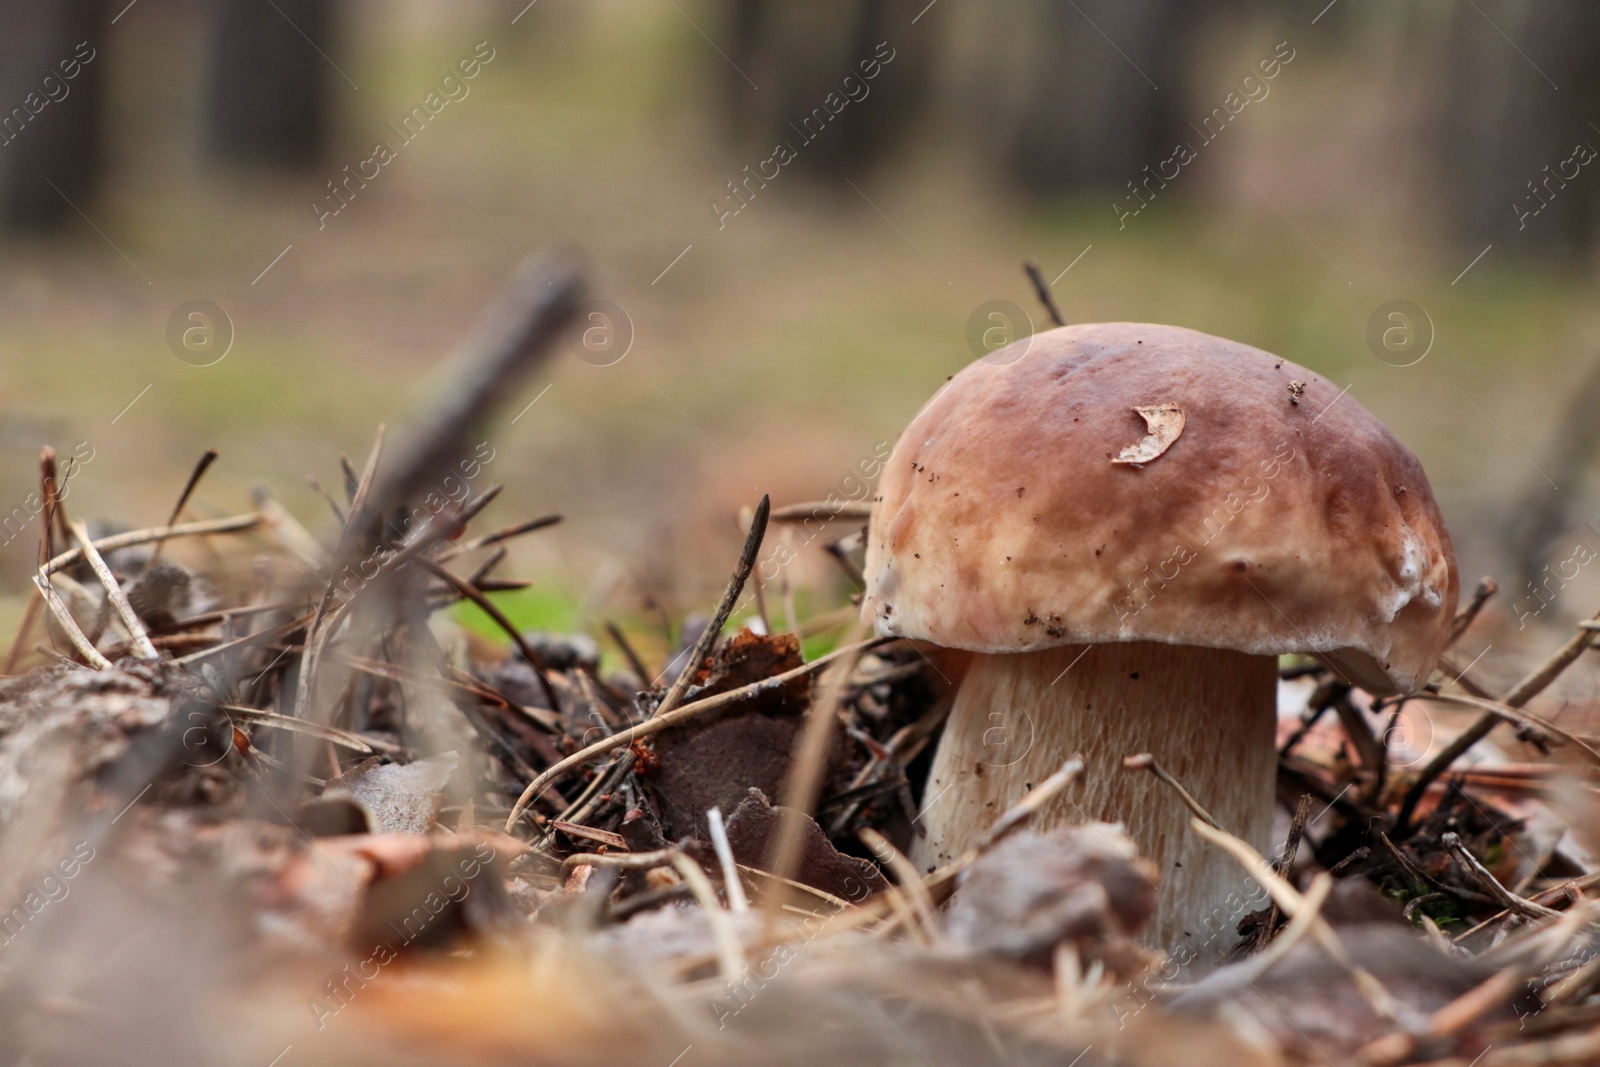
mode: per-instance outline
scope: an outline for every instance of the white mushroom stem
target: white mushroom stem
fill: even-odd
[[[920,821],[926,832],[912,856],[924,869],[947,863],[975,842],[988,826],[1071,753],[1082,752],[1086,767],[1081,782],[1036,819],[1042,827],[1064,822],[1118,821],[1162,873],[1156,918],[1146,937],[1177,957],[1215,963],[1235,940],[1239,919],[1271,903],[1264,888],[1227,855],[1189,832],[1190,813],[1176,792],[1147,771],[1124,769],[1124,757],[1148,751],[1229,831],[1269,855],[1275,776],[1276,661],[1273,657],[1191,646],[1131,642],[1057,647],[1037,652],[975,656],[960,688],[931,770]]]

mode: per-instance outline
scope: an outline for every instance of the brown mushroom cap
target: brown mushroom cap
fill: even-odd
[[[1111,323],[1068,326],[1038,334],[965,368],[934,396],[903,433],[884,469],[868,545],[863,613],[880,631],[985,653],[1021,652],[1065,644],[1147,640],[1268,654],[1319,653],[1351,681],[1379,691],[1412,691],[1424,683],[1447,639],[1460,590],[1451,542],[1420,463],[1375,417],[1326,379],[1256,348],[1176,326]],[[1116,462],[1117,456],[1155,453],[1176,422],[1168,414],[1149,426],[1135,408],[1181,408],[1183,429],[1160,454],[1143,462]]]

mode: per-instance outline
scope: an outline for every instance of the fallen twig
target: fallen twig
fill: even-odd
[[[1527,898],[1533,903],[1553,908],[1556,904],[1573,902],[1581,898],[1585,890],[1600,888],[1600,871],[1568,881]],[[1454,936],[1453,943],[1461,944],[1511,915],[1511,911],[1507,908],[1482,921],[1460,934]]]
[[[725,892],[730,910],[738,912],[748,911],[749,905],[727,834],[721,810],[713,806],[706,813],[709,834],[722,871]]]
[[[1290,876],[1312,808],[1312,796],[1303,792],[1296,806],[1281,855],[1274,864],[1274,872],[1287,880]],[[1282,916],[1282,910],[1275,901],[1269,907],[1265,920],[1258,929],[1252,951],[1259,953],[1273,940]]]
[[[1363,1062],[1374,1064],[1398,1064],[1407,1060],[1418,1046],[1419,1040],[1447,1038],[1458,1034],[1488,1013],[1505,1004],[1524,986],[1527,976],[1552,957],[1558,949],[1549,949],[1518,965],[1507,966],[1495,972],[1479,984],[1433,1012],[1421,1025],[1376,1039],[1363,1048],[1360,1055]],[[1592,905],[1562,916],[1558,924],[1568,937],[1591,920],[1595,909]],[[1557,938],[1552,943],[1558,945],[1566,938]],[[1577,1061],[1535,1061],[1554,1063]]]
[[[1533,715],[1509,704],[1464,695],[1423,693],[1415,695],[1415,699],[1457,704],[1486,710],[1490,716],[1550,737],[1572,746],[1593,765],[1600,766],[1600,752],[1576,735],[1571,733],[1549,721]]]
[[[83,523],[75,520],[70,527],[92,569],[104,588],[108,598],[128,632],[136,655],[141,659],[154,660],[159,658],[159,654],[151,643],[143,624],[127,599],[114,575],[92,542]]]
[[[416,561],[422,568],[443,581],[480,609],[507,635],[537,676],[552,711],[560,713],[561,705],[540,661],[519,630],[489,598],[469,583],[457,577],[434,561],[419,557]]]
[[[1460,608],[1452,621],[1450,634],[1447,646],[1452,645],[1465,633],[1487,602],[1499,589],[1493,578],[1486,576],[1481,578],[1469,602]]]
[[[258,512],[228,518],[138,530],[96,539],[92,542],[96,550],[103,554],[159,540],[237,532],[255,527],[264,520]],[[54,557],[40,569],[45,576],[53,575],[83,559],[82,546],[64,551]]]
[[[56,617],[68,639],[83,657],[86,663],[95,670],[107,670],[112,668],[112,663],[96,649],[79,628],[69,609],[49,580],[44,571],[34,575],[33,580],[47,606]]]
[[[573,868],[586,865],[599,867],[604,866],[626,869],[642,870],[671,864],[676,856],[681,855],[681,850],[675,846],[659,850],[635,853],[576,853],[566,856],[560,867],[560,878],[564,881]]]
[[[220,710],[249,722],[264,726],[300,733],[351,749],[366,755],[377,755],[378,749],[368,740],[340,729],[315,723],[266,710],[228,704],[217,705]],[[385,745],[383,750],[391,752],[399,751],[398,746]]]
[[[180,493],[166,524],[170,527],[176,524],[199,482],[220,454],[214,449],[208,449],[197,463]],[[166,539],[158,539],[154,543],[149,559],[146,564],[147,568],[154,564],[159,558]]]
[[[395,508],[419,496],[473,450],[468,444],[492,411],[511,397],[522,380],[553,350],[555,343],[576,314],[583,296],[583,283],[575,273],[563,271],[553,280],[531,264],[516,274],[482,315],[454,360],[439,373],[439,381],[446,383],[380,478],[364,481],[367,492],[358,492],[350,507],[350,518],[335,554],[335,572],[360,554],[375,539]]]
[[[938,944],[941,939],[939,926],[935,916],[935,906],[921,875],[912,862],[883,835],[870,827],[863,827],[857,836],[878,859],[886,865],[894,875],[897,886],[909,901],[926,941],[931,944]]]
[[[656,716],[668,713],[678,706],[702,662],[711,651],[735,605],[752,570],[766,530],[770,513],[770,496],[764,495],[755,510],[743,549],[721,600],[708,625],[702,632],[682,670],[652,714]]]
[[[723,978],[730,986],[740,980],[749,968],[739,936],[728,916],[728,912],[721,907],[709,878],[696,862],[680,851],[671,858],[672,865],[694,893],[709,924],[716,947]]]
[[[1066,326],[1066,322],[1054,299],[1049,282],[1045,279],[1037,262],[1030,259],[1024,263],[1024,270],[1031,282],[1040,301],[1044,306],[1050,318],[1056,327]]]
[[[1518,896],[1505,887],[1466,848],[1457,833],[1447,832],[1441,836],[1441,841],[1459,865],[1507,909],[1528,918],[1559,917],[1562,913]]]
[[[623,632],[614,621],[607,619],[604,623],[604,628],[623,655],[641,684],[647,684],[652,674],[646,667],[636,651]]]
[[[1189,824],[1198,835],[1232,855],[1248,873],[1257,878],[1279,906],[1292,920],[1308,907],[1306,899],[1272,868],[1249,844],[1229,833],[1215,828],[1196,818]],[[1327,954],[1348,973],[1363,996],[1377,1014],[1403,1025],[1409,1012],[1374,975],[1353,960],[1330,925],[1319,916],[1312,920],[1312,933]]]
[[[871,514],[871,504],[867,502],[847,502],[836,508],[824,501],[816,501],[783,506],[773,510],[770,517],[772,522],[786,524],[802,524],[807,521],[821,521],[816,518],[816,512],[824,512],[832,519],[862,521],[869,519]]]
[[[1016,829],[1026,824],[1082,774],[1085,765],[1081,754],[1074,754],[1046,779],[1035,786],[997,820],[975,846],[925,878],[924,883],[935,903],[941,903],[953,893],[958,876],[988,850]]]
[[[1214,828],[1221,829],[1220,825],[1215,819],[1184,786],[1181,782],[1164,769],[1151,753],[1142,753],[1124,758],[1123,765],[1126,770],[1147,770],[1159,780],[1174,790],[1182,801],[1194,815]]]
[[[439,554],[437,562],[446,562],[458,556],[558,524],[563,520],[561,515],[549,515],[518,523],[483,536],[459,543]]]
[[[1397,834],[1405,830],[1417,804],[1430,785],[1470,748],[1489,734],[1504,716],[1498,710],[1483,716],[1459,735],[1424,767],[1403,802],[1395,820]],[[1555,653],[1502,697],[1500,703],[1509,708],[1520,708],[1542,691],[1591,646],[1600,633],[1580,625],[1573,637]],[[1600,622],[1600,614],[1588,621]]]

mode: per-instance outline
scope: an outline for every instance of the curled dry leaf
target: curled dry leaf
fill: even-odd
[[[1137,465],[1150,462],[1164,454],[1183,432],[1186,419],[1183,411],[1175,402],[1151,406],[1142,406],[1132,408],[1146,422],[1147,435],[1132,445],[1126,447],[1110,462]]]
[[[803,816],[803,852],[794,880],[845,900],[858,902],[887,888],[888,882],[871,862],[844,854],[834,847],[818,824],[808,816]],[[752,788],[733,811],[726,824],[726,831],[734,857],[740,864],[766,869],[785,809],[773,806],[760,790]]]

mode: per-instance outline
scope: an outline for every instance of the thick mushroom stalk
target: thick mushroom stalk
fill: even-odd
[[[1123,757],[1150,751],[1226,829],[1269,854],[1276,759],[1274,725],[1276,658],[1193,646],[1135,642],[1059,646],[1036,652],[975,656],[960,688],[930,774],[921,821],[925,833],[913,855],[925,868],[944,864],[976,842],[997,816],[1060,765],[1062,753],[1083,752],[1086,768],[1081,782],[1041,817],[1041,823],[1118,821],[1161,872],[1156,922],[1147,935],[1178,958],[1215,963],[1235,940],[1239,919],[1268,903],[1264,889],[1228,856],[1188,831],[1189,812],[1175,792],[1146,771],[1124,769]]]

